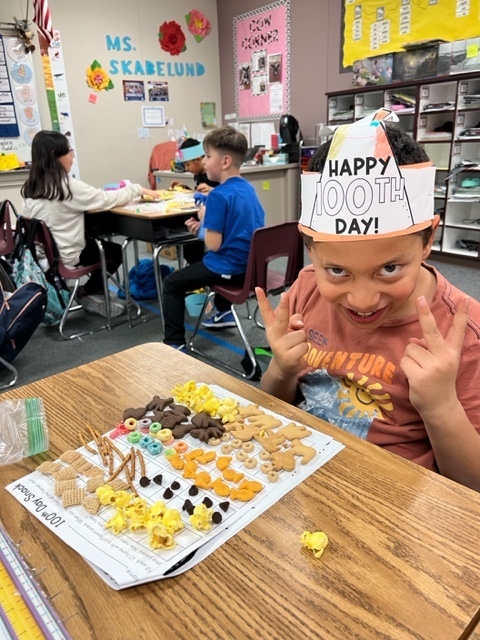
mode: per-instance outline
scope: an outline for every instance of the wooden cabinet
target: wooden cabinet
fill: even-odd
[[[364,88],[327,94],[329,125],[349,124],[370,114],[382,106],[392,109],[399,118],[399,126],[420,143],[436,166],[435,209],[441,218],[441,224],[437,232],[433,248],[434,253],[457,259],[480,262],[479,244],[480,240],[480,73],[453,75],[385,86]]]

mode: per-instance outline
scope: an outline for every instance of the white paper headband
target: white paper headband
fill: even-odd
[[[430,162],[405,166],[398,166],[386,135],[383,120],[398,121],[398,117],[383,108],[378,112],[353,124],[339,127],[335,132],[322,174],[305,172],[302,176],[302,211],[300,221],[300,230],[319,241],[357,240],[382,236],[403,235],[428,227],[434,216],[434,196],[435,168]]]

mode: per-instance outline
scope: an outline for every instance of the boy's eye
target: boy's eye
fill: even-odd
[[[401,268],[400,265],[392,264],[388,264],[390,265],[385,265],[380,271],[385,273],[383,274],[390,275],[394,275],[398,274]]]
[[[339,267],[328,267],[330,268],[326,268],[326,270],[327,274],[334,277],[338,277],[346,275],[346,274],[345,270]]]

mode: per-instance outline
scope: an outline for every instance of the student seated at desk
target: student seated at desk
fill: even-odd
[[[32,163],[28,177],[21,190],[24,201],[24,217],[44,220],[54,239],[63,263],[74,266],[98,262],[100,257],[96,241],[90,238],[85,239],[84,216],[86,211],[98,209],[107,209],[128,204],[133,198],[146,194],[152,197],[158,197],[158,193],[136,184],[130,184],[121,189],[110,191],[95,188],[68,175],[72,167],[74,156],[74,150],[70,148],[68,138],[59,132],[42,130],[35,135],[32,144]],[[107,317],[101,270],[94,271],[83,287],[79,288],[78,299],[85,310]],[[122,252],[120,244],[108,241],[104,241],[105,256],[110,265],[110,269],[113,274],[122,263]],[[125,310],[124,304],[119,301],[112,301],[110,306],[112,317],[120,316]]]
[[[217,187],[220,183],[214,180],[210,180],[204,170],[204,161],[205,151],[202,143],[193,138],[187,138],[181,144],[178,152],[179,158],[183,163],[186,170],[192,173],[196,191],[207,195],[213,188]],[[190,233],[199,237],[199,241],[187,244],[183,247],[184,257],[186,261],[190,264],[201,261],[205,251],[205,247],[203,239],[203,231],[201,228],[201,223],[197,217],[191,217],[185,223]],[[185,188],[190,188],[178,181],[172,181],[170,187],[181,186]]]
[[[287,294],[282,294],[278,308],[274,312],[261,289],[256,291],[273,358],[260,383],[264,390],[358,436],[480,492],[480,304],[450,284],[435,268],[426,264],[440,220],[433,207],[435,171],[422,147],[396,126],[380,120],[365,119],[338,129],[331,142],[322,145],[310,161],[308,170],[315,173],[302,176],[302,211],[300,226],[312,264],[303,269]]]
[[[201,262],[194,263],[167,276],[164,283],[165,343],[180,349],[185,348],[185,293],[206,286],[211,286],[222,283],[243,284],[253,232],[264,225],[265,214],[252,185],[240,176],[240,168],[247,149],[246,137],[229,125],[214,130],[206,136],[204,143],[206,153],[204,164],[209,179],[219,181],[220,185],[209,193],[205,209],[198,212],[205,228],[205,243],[207,250]],[[218,313],[211,319],[213,325],[219,328],[235,325],[229,303],[217,295],[215,301]]]

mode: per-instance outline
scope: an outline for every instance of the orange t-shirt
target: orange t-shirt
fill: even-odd
[[[316,285],[313,266],[308,266],[300,272],[299,277],[290,290],[290,313],[302,313],[310,352],[305,356],[306,366],[299,376],[299,387],[303,397],[298,407],[356,435],[430,469],[437,470],[433,451],[420,415],[410,403],[408,381],[399,364],[410,337],[423,337],[417,315],[388,320],[373,332],[358,330],[339,314],[332,305],[322,299]],[[480,433],[480,396],[478,384],[480,377],[480,302],[470,300],[468,321],[457,380],[457,394],[472,424]],[[441,333],[445,336],[452,325],[452,319],[458,304],[466,295],[454,287],[432,266],[423,265],[436,275],[437,285],[431,309]]]

